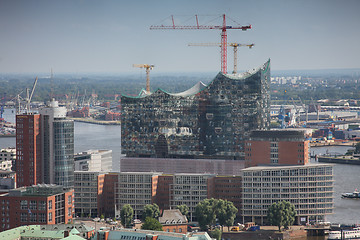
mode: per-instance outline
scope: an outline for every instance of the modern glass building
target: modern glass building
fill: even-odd
[[[43,167],[42,171],[43,173],[43,182],[53,184],[57,184],[66,187],[74,187],[74,124],[72,120],[66,119],[66,107],[59,107],[57,101],[53,100],[49,104],[48,106],[40,109],[39,112],[41,116],[42,139]]]
[[[248,139],[251,131],[257,129],[268,129],[270,121],[270,98],[269,94],[270,72],[270,60],[258,68],[241,74],[225,74],[219,73],[207,87],[200,82],[193,87],[183,92],[173,94],[159,89],[149,95],[141,94],[136,97],[122,96],[122,133],[122,153],[130,157],[184,158],[244,159],[244,141]]]

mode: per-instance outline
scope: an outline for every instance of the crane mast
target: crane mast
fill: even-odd
[[[249,44],[231,43],[227,43],[227,46],[233,47],[234,55],[234,67],[233,74],[236,74],[237,72],[237,63],[238,59],[237,54],[238,47],[243,47],[245,46],[251,48],[256,45],[254,44]],[[222,46],[221,43],[189,43],[188,46],[203,46],[207,47],[216,46],[220,47]]]
[[[150,93],[150,69],[151,71],[154,67],[154,65],[146,64],[133,64],[133,67],[144,68],[146,69],[146,89],[147,93]]]
[[[226,17],[224,13],[222,16],[222,25],[200,25],[198,19],[198,17],[199,16],[195,15],[196,19],[196,25],[176,25],[172,14],[172,17],[171,15],[172,25],[154,25],[150,26],[150,30],[204,30],[213,30],[211,29],[221,30],[221,72],[225,74],[227,73],[227,29],[240,29],[244,31],[245,31],[252,28],[252,26],[251,25],[241,26],[230,26],[226,25]]]

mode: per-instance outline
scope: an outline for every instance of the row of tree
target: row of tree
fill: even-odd
[[[198,203],[195,210],[195,215],[202,231],[207,231],[211,225],[218,223],[221,227],[225,226],[229,227],[234,225],[234,222],[238,209],[229,201],[221,199],[216,199],[212,198],[210,199],[206,199]],[[269,208],[267,218],[270,225],[278,226],[279,230],[283,227],[287,228],[294,223],[296,214],[295,207],[287,201],[280,201],[272,204]],[[144,222],[141,229],[162,231],[162,226],[159,222],[160,212],[159,208],[157,204],[149,204],[144,207],[142,215]],[[134,210],[129,204],[125,204],[122,208],[120,213],[121,223],[126,228],[131,227],[134,214]],[[185,205],[180,205],[175,208],[179,209],[182,214],[188,217],[189,215],[189,208]]]

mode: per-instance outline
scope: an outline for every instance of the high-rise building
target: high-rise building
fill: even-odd
[[[245,155],[244,150],[245,142],[249,137],[252,130],[268,128],[270,123],[270,98],[269,93],[270,71],[270,59],[261,67],[245,73],[235,75],[219,73],[207,87],[200,82],[190,89],[180,93],[172,94],[159,89],[149,95],[141,94],[136,97],[122,96],[122,110],[121,147],[123,153],[130,157],[184,158],[240,159],[244,159]]]
[[[47,183],[61,185],[65,187],[74,187],[74,123],[72,120],[66,119],[66,107],[59,107],[58,102],[54,100],[49,102],[48,106],[40,109],[39,111],[41,118],[42,148],[42,153],[43,163],[42,167],[43,173],[43,179],[44,183]]]
[[[17,183],[17,187],[25,186],[29,186],[40,183],[55,184],[61,185],[65,187],[74,187],[74,124],[72,120],[66,119],[66,107],[59,107],[57,100],[52,100],[48,106],[39,110],[39,114],[27,113],[16,116],[16,153],[17,159],[16,163]]]
[[[35,185],[43,182],[42,179],[42,172],[42,153],[41,149],[42,140],[41,131],[40,114],[35,114],[31,113],[27,114],[16,115],[16,159],[17,187],[28,186]]]

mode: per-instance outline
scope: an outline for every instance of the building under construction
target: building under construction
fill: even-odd
[[[227,74],[219,73],[208,86],[200,82],[191,88],[181,93],[169,93],[163,90],[159,89],[152,93],[143,93],[136,97],[122,96],[122,114],[121,119],[122,125],[121,132],[122,136],[121,145],[122,153],[130,157],[184,158],[244,159],[244,144],[252,130],[269,128],[270,121],[270,97],[269,93],[270,73],[270,60],[258,68],[241,74]]]

